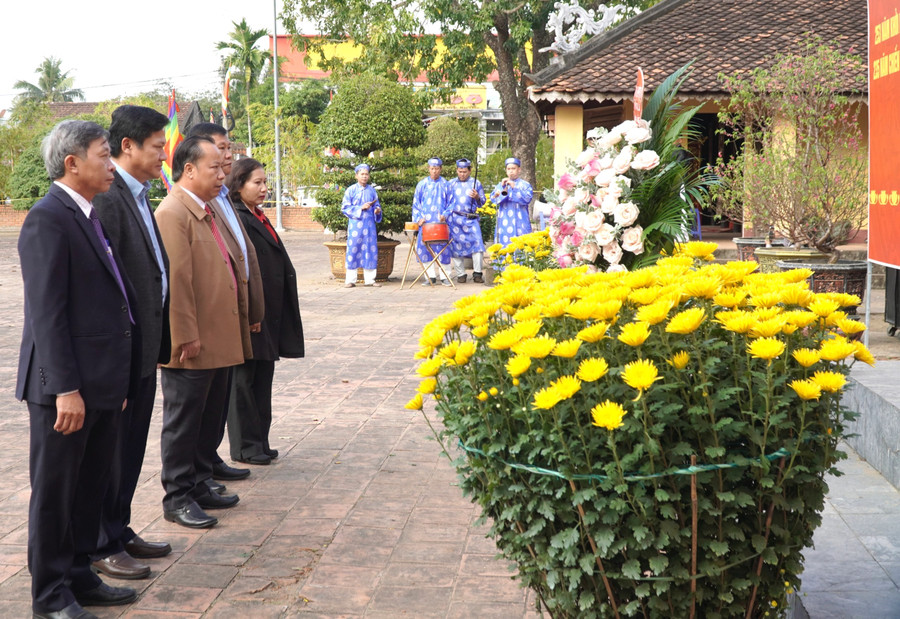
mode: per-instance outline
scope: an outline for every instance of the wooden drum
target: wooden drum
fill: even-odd
[[[415,232],[413,231],[418,231],[419,227],[418,223],[414,222],[405,222],[404,228],[405,229],[403,230]]]
[[[449,228],[448,223],[440,222],[438,223],[426,223],[421,226],[421,233],[423,242],[445,242],[449,241]]]

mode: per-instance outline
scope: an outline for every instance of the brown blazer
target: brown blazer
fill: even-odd
[[[213,212],[219,229],[234,264],[234,271],[239,283],[238,294],[241,324],[241,337],[245,360],[253,358],[252,347],[249,325],[261,322],[264,316],[264,295],[261,276],[256,251],[239,217],[235,213],[235,218],[238,223],[247,248],[246,260],[249,266],[249,282],[245,274],[245,257],[242,252],[240,245],[225,217],[218,199],[213,199],[207,203]],[[229,207],[234,211],[230,198],[226,198]]]
[[[170,270],[169,290],[170,300],[170,324],[172,356],[166,367],[184,369],[211,369],[242,364],[244,360],[241,338],[241,324],[237,291],[212,232],[210,215],[187,193],[177,184],[156,210],[155,215],[169,258]],[[202,342],[199,356],[179,363],[182,345],[198,339]]]

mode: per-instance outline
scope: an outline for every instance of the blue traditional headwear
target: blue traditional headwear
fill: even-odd
[[[520,159],[519,159],[515,157],[510,157],[505,160],[505,165],[508,165],[513,164],[518,166],[522,166],[521,165]]]
[[[429,167],[430,166],[435,166],[442,167],[443,163],[441,159],[436,157],[435,157],[428,159],[427,163]]]
[[[457,168],[471,168],[472,166],[472,162],[467,159],[464,158],[457,160],[456,163]]]
[[[369,165],[365,163],[359,163],[355,168],[355,173],[359,173],[362,170],[370,171],[371,169]]]

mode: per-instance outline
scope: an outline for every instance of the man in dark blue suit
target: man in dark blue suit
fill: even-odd
[[[137,598],[134,589],[107,586],[90,569],[91,555],[97,547],[101,501],[107,488],[121,412],[138,383],[140,350],[132,310],[134,293],[104,234],[91,204],[94,195],[108,190],[114,177],[106,131],[94,123],[70,120],[59,123],[43,141],[43,155],[48,174],[54,181],[47,195],[32,207],[21,229],[18,246],[25,293],[23,338],[20,353],[16,397],[27,401],[30,418],[30,465],[31,495],[29,509],[28,564],[31,575],[34,618],[94,618],[81,606],[128,604]]]
[[[164,127],[169,123],[166,116],[148,107],[124,105],[114,110],[110,127],[110,151],[116,170],[110,191],[96,195],[93,204],[116,254],[136,292],[135,317],[141,328],[141,380],[137,395],[130,399],[121,417],[119,437],[110,487],[104,501],[100,539],[93,568],[111,577],[126,579],[147,578],[151,572],[150,566],[137,560],[166,556],[172,547],[166,542],[145,541],[130,527],[131,505],[141,472],[157,387],[157,363],[168,362],[170,355],[170,336],[168,322],[168,257],[147,197],[151,179],[159,177],[162,164],[166,160]]]

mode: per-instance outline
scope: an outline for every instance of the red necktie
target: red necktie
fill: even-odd
[[[230,258],[223,240],[210,208],[208,205],[204,205],[205,211],[210,217],[210,222],[211,230],[235,287],[235,292],[237,295],[237,284],[233,270],[230,262]]]

